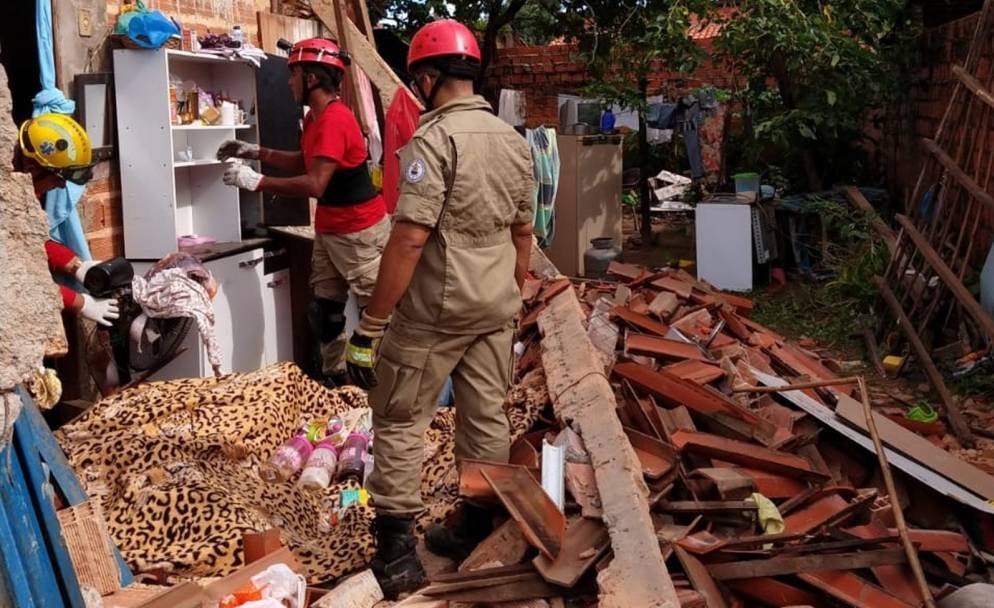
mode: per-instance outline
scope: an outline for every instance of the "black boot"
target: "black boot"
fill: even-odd
[[[413,518],[406,518],[377,515],[374,523],[377,543],[377,549],[371,567],[387,600],[396,600],[400,594],[414,592],[428,583],[427,576],[415,550],[416,542],[413,532],[414,522]]]
[[[342,372],[334,375],[324,375],[322,383],[327,389],[334,389],[343,387],[352,384],[346,372]]]
[[[491,534],[493,530],[493,510],[465,503],[454,525],[443,526],[437,524],[426,530],[425,541],[428,549],[438,555],[447,557],[458,562],[464,561],[481,541]]]

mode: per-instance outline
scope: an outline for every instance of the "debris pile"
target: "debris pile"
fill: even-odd
[[[819,356],[750,320],[751,300],[720,292],[680,270],[652,271],[613,262],[609,280],[576,282],[553,276],[527,281],[519,336],[524,348],[516,369],[517,378],[544,376],[548,407],[542,422],[513,444],[508,466],[468,461],[459,465],[459,494],[463,499],[503,506],[509,517],[454,572],[437,576],[410,605],[437,606],[458,602],[527,606],[598,605],[603,607],[850,606],[899,607],[926,605],[973,581],[984,553],[971,539],[984,539],[993,512],[994,478],[881,414],[871,412],[866,394],[855,389],[856,378],[839,378]],[[873,445],[885,445],[883,458]]]

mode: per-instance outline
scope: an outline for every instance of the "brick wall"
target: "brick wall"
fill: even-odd
[[[902,208],[914,190],[925,156],[921,144],[922,137],[934,138],[957,81],[951,67],[964,64],[977,22],[977,14],[927,30],[920,41],[919,64],[916,70],[914,84],[902,101],[893,105],[885,112],[882,129],[870,135],[879,142],[879,156],[888,185]],[[982,244],[975,254],[982,257],[986,256],[994,226],[994,214],[987,211],[980,219],[980,229],[977,242]],[[988,123],[986,137],[979,136],[974,139],[976,147],[973,157],[977,158],[986,142],[987,155],[982,157],[989,159],[990,150],[994,149],[994,124]],[[982,56],[976,76],[985,84],[990,78],[991,56]],[[975,118],[977,130],[982,128],[979,119]],[[988,192],[994,193],[994,188],[988,188]]]
[[[94,178],[88,185],[78,207],[81,219],[94,259],[106,259],[123,254],[123,227],[119,161],[116,157],[113,161],[99,163],[95,168]],[[232,24],[240,24],[247,39],[258,45],[258,21],[256,15],[256,10],[269,10],[269,0],[184,0],[145,0],[145,5],[176,19],[184,28],[196,30],[201,35],[209,30],[217,33],[229,31]],[[108,28],[112,28],[116,20],[119,8],[119,0],[107,0],[106,7]],[[214,11],[215,4],[222,9],[221,14]],[[105,69],[112,70],[108,62]]]
[[[586,64],[578,57],[575,45],[557,44],[547,46],[530,46],[499,49],[487,78],[487,90],[497,93],[502,88],[522,90],[525,94],[528,127],[558,124],[558,94],[574,94],[589,82]],[[733,77],[730,71],[708,59],[692,74],[682,74],[669,71],[662,65],[650,75],[648,91],[650,95],[665,93],[672,94],[706,85],[728,88],[732,87]],[[708,40],[698,42],[706,51],[711,49]]]

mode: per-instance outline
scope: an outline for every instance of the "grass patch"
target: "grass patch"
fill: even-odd
[[[861,339],[852,335],[858,333],[861,313],[851,300],[842,300],[829,285],[797,282],[778,290],[766,290],[752,293],[754,305],[750,318],[794,340],[809,338],[848,354],[861,352]]]

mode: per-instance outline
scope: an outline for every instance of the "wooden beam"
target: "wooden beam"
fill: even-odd
[[[350,19],[345,19],[345,23],[343,41],[348,40],[348,49],[355,65],[362,69],[378,91],[384,108],[388,110],[396,92],[405,91],[417,105],[423,108],[413,95],[388,64],[384,61],[375,48]],[[339,32],[332,0],[311,0],[312,9],[317,17],[332,31]]]
[[[994,319],[980,304],[940,256],[906,216],[899,214],[895,217],[905,233],[912,241],[932,269],[940,278],[963,308],[977,323],[989,340],[994,341]]]
[[[989,211],[994,211],[994,199],[957,165],[957,163],[943,151],[933,139],[923,138],[923,144],[926,149],[954,179],[972,195],[975,199],[986,207]]]
[[[648,505],[648,493],[637,457],[615,413],[617,401],[599,358],[583,324],[585,316],[573,289],[566,289],[549,300],[538,321],[542,335],[542,360],[555,413],[582,437],[591,460],[615,559],[596,577],[600,588],[599,605],[603,608],[626,608],[630,606],[653,606],[659,608],[678,608],[680,601],[660,549]]]
[[[931,358],[929,353],[918,335],[914,326],[908,318],[900,303],[887,283],[881,276],[875,276],[874,281],[877,285],[883,299],[890,309],[906,336],[923,370],[942,401],[953,431],[960,442],[967,446],[972,446],[975,442],[973,435],[956,402]]]
[[[860,378],[859,385],[861,401],[866,422],[878,459],[885,486],[905,555],[915,576],[918,587],[927,608],[935,608],[935,602],[927,582],[918,557],[918,551],[911,541],[905,521],[903,511],[883,445],[874,418],[866,388],[865,380]],[[849,569],[857,567],[850,563]]]
[[[954,74],[964,86],[972,92],[981,100],[989,106],[994,107],[994,96],[973,76],[967,72],[960,66],[953,66],[952,70]]]
[[[882,550],[837,554],[817,554],[798,556],[779,556],[769,559],[741,561],[707,565],[707,570],[715,580],[736,580],[787,575],[811,571],[836,570],[851,570],[883,565],[904,564],[907,558],[902,549],[886,549]]]
[[[866,215],[870,222],[871,226],[884,241],[892,257],[896,251],[897,241],[894,231],[881,219],[879,215],[866,199],[857,187],[853,186],[846,186],[844,189],[846,195],[850,202]]]
[[[836,378],[791,384],[778,387],[760,386],[738,386],[732,388],[732,392],[737,393],[747,392],[762,393],[777,393],[786,391],[844,385],[858,384],[858,377],[844,377],[842,378]]]

